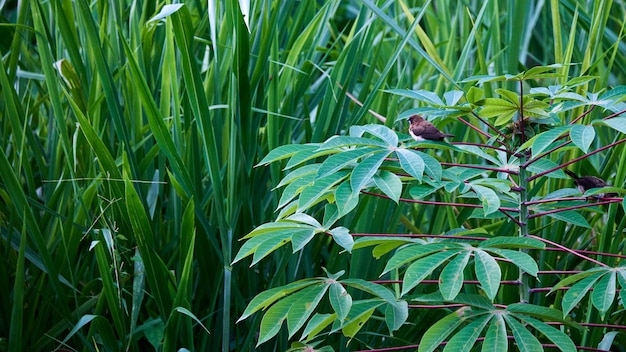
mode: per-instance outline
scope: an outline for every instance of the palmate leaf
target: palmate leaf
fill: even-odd
[[[537,278],[538,271],[538,267],[536,261],[528,254],[523,252],[505,249],[494,248],[492,249],[485,249],[485,251],[490,252],[509,260],[520,269],[532,276]]]
[[[393,304],[389,304],[385,312],[385,321],[390,332],[396,331],[407,321],[409,312],[408,305],[407,301],[398,301]]]
[[[385,142],[392,147],[396,147],[398,144],[398,135],[392,130],[386,126],[377,124],[368,124],[370,125],[356,126],[351,126],[349,132],[350,136],[361,137],[364,133],[368,133],[373,135],[379,138]]]
[[[420,244],[410,245],[396,252],[388,261],[381,275],[383,275],[390,271],[398,268],[427,255],[444,250],[449,250],[462,249],[463,247],[458,244],[452,243],[432,243],[428,244]]]
[[[513,318],[508,315],[503,315],[504,318],[511,331],[520,351],[531,352],[542,352],[544,351],[542,346],[538,339],[529,331],[527,330],[525,326]]]
[[[361,191],[372,179],[385,159],[392,151],[387,151],[385,152],[379,152],[369,156],[360,162],[353,170],[350,176],[350,184],[353,193],[357,193]]]
[[[287,323],[290,339],[302,327],[309,318],[320,302],[330,287],[331,283],[326,283],[324,284],[311,286],[295,294],[300,298],[292,304],[287,315]]]
[[[327,149],[336,149],[340,147],[353,147],[364,146],[388,148],[388,144],[382,141],[370,138],[361,137],[345,136],[333,136],[327,140],[319,146],[320,150]]]
[[[346,251],[351,252],[354,244],[354,240],[350,233],[348,229],[344,227],[337,227],[328,231],[331,235],[336,243],[346,250]]]
[[[401,166],[407,173],[421,182],[424,173],[425,165],[423,159],[414,151],[400,148],[396,150],[396,154],[398,157]]]
[[[595,134],[595,129],[591,126],[573,125],[570,132],[570,138],[575,145],[584,153],[587,153],[591,144],[595,138],[596,132]]]
[[[240,322],[259,310],[267,308],[275,302],[293,292],[297,291],[314,284],[319,283],[319,279],[303,279],[283,286],[270,289],[262,292],[255,296],[248,304],[246,308],[237,322]]]
[[[376,309],[380,306],[384,304],[384,302],[380,300],[362,300],[357,302],[354,302],[345,322],[341,328],[343,335],[350,338],[355,336],[370,318]]]
[[[404,295],[417,285],[450,258],[458,254],[458,251],[442,251],[417,260],[408,267],[404,275],[401,294]]]
[[[464,327],[449,340],[444,349],[444,352],[455,351],[470,351],[485,327],[492,317],[488,315],[483,315],[473,320],[471,323]]]
[[[497,194],[490,188],[475,184],[470,184],[471,189],[474,191],[482,203],[483,207],[484,215],[488,215],[497,211],[500,207],[500,200]]]
[[[618,118],[614,118],[606,120],[602,120],[597,122],[599,124],[601,123],[608,126],[613,129],[617,131],[622,133],[626,133],[626,117],[616,117]],[[595,125],[595,120],[594,123]]]
[[[352,164],[355,164],[358,159],[366,157],[377,151],[380,151],[380,148],[372,148],[366,147],[346,151],[342,151],[330,156],[320,165],[317,177],[320,178],[330,175]]]
[[[564,316],[568,314],[585,296],[594,286],[599,279],[605,274],[602,273],[599,273],[586,277],[578,282],[567,290],[567,291],[563,297],[561,304]]]
[[[486,352],[497,351],[501,351],[506,352],[508,349],[508,343],[506,329],[504,320],[502,316],[498,314],[493,317],[489,328],[485,336],[485,339],[482,347],[482,351]]]
[[[299,152],[307,151],[312,153],[320,148],[320,144],[309,143],[311,144],[292,144],[280,146],[270,151],[256,166],[266,165],[272,162],[288,158]]]
[[[414,152],[422,159],[424,163],[424,167],[426,174],[430,176],[433,180],[437,182],[441,181],[442,176],[443,172],[442,167],[438,160],[431,156],[425,153],[418,151]]]
[[[556,213],[547,214],[549,217],[572,224],[578,226],[586,228],[591,228],[591,226],[584,217],[577,212],[572,210],[568,211],[564,211]]]
[[[374,175],[373,179],[376,186],[386,195],[395,202],[398,203],[402,192],[402,182],[398,176],[391,172],[382,169],[378,175]]]
[[[303,297],[311,294],[311,292],[315,293],[326,289],[327,286],[321,282],[317,282],[317,283],[284,298],[271,306],[263,316],[261,321],[259,335],[259,339],[257,343],[257,347],[272,338],[279,332],[284,320],[286,320],[292,307]]]
[[[501,275],[501,270],[494,258],[484,251],[479,249],[474,250],[475,258],[475,270],[477,278],[481,284],[481,286],[489,298],[493,300],[496,295],[500,285]]]
[[[533,158],[545,150],[558,138],[562,135],[570,130],[573,126],[559,126],[542,133],[533,138],[534,142],[532,144],[532,156]]]
[[[299,151],[291,156],[285,166],[285,169],[288,170],[293,168],[307,161],[316,159],[316,158],[336,153],[342,152],[342,150],[327,149],[313,148],[308,148],[304,150]],[[313,146],[317,146],[317,144],[312,144]]]
[[[464,276],[463,272],[469,261],[471,253],[469,250],[464,253],[457,256],[448,263],[442,271],[440,275],[439,289],[445,301],[446,300],[452,300],[457,296],[461,289],[463,284]]]
[[[337,184],[348,177],[349,173],[347,170],[343,170],[322,178],[318,178],[311,184],[307,184],[300,192],[297,211],[302,212],[325,199],[325,196],[333,193],[334,187]],[[354,176],[353,172],[352,176]]]
[[[311,318],[307,324],[299,341],[309,341],[314,338],[323,330],[332,323],[337,320],[337,313],[327,314],[323,314],[315,313]]]
[[[600,313],[602,320],[613,303],[616,295],[616,275],[615,271],[611,270],[612,271],[607,271],[594,287],[594,288],[591,294],[591,300],[593,305]]]
[[[339,217],[343,216],[347,214],[355,208],[358,204],[359,197],[360,193],[352,191],[352,188],[350,184],[350,180],[343,181],[335,190],[334,195]]]
[[[352,306],[352,298],[345,289],[340,283],[335,282],[331,284],[329,292],[329,300],[333,309],[336,313],[339,321],[343,321],[347,316]]]
[[[424,334],[419,345],[418,352],[431,352],[438,348],[440,344],[444,341],[466,320],[470,317],[469,309],[466,306],[450,314],[433,324]]]
[[[485,240],[480,243],[479,247],[484,249],[489,248],[516,248],[539,249],[545,249],[545,243],[541,241],[532,238],[524,237],[503,237],[495,237]]]
[[[384,90],[387,92],[398,95],[424,102],[432,106],[443,106],[447,105],[441,100],[438,95],[432,92],[424,90],[420,90],[414,91],[416,90],[398,89]]]
[[[572,341],[570,337],[560,330],[533,318],[529,316],[514,314],[515,317],[528,324],[548,338],[551,341],[562,351],[567,352],[576,352],[577,350],[576,345]]]

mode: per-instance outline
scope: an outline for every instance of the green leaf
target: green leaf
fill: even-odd
[[[591,300],[594,306],[600,313],[602,319],[604,320],[605,315],[611,306],[615,298],[616,294],[616,275],[614,271],[608,271],[597,283],[594,287],[594,289],[591,294]]]
[[[622,133],[626,133],[626,118],[624,117],[616,117],[618,118],[614,118],[606,120],[602,120],[598,122],[608,126]],[[595,120],[594,123],[595,125]]]
[[[302,230],[300,231],[294,231],[291,236],[291,241],[293,249],[293,253],[297,252],[301,250],[315,237],[316,231],[314,230]]]
[[[594,286],[598,280],[602,277],[603,273],[599,273],[584,278],[569,288],[563,297],[561,304],[564,316],[568,314],[584,297]]]
[[[303,332],[301,340],[306,336],[306,341],[308,341],[315,337],[323,330],[337,319],[337,313],[329,314],[323,314],[315,313],[311,318],[307,324]]]
[[[570,275],[565,277],[554,286],[550,292],[550,293],[554,292],[559,289],[570,285],[586,277],[593,275],[606,273],[610,269],[605,267],[594,267],[587,270],[576,274]]]
[[[595,129],[591,126],[584,126],[575,124],[577,125],[573,125],[570,131],[570,138],[575,145],[580,149],[581,149],[583,153],[587,153],[591,144],[595,137]]]
[[[293,292],[297,291],[314,284],[319,283],[319,280],[309,279],[303,279],[280,287],[272,288],[266,291],[261,292],[252,299],[238,320],[237,323],[245,319],[260,309],[264,309]]]
[[[300,151],[291,156],[283,169],[287,170],[291,169],[307,161],[331,154],[344,152],[342,150],[324,149],[315,148],[311,148]],[[312,146],[317,146],[316,144]]]
[[[481,201],[485,215],[488,215],[497,211],[500,207],[500,200],[497,194],[490,188],[474,184],[470,184],[470,186],[475,193]]]
[[[272,162],[288,158],[299,152],[304,151],[314,151],[319,149],[320,144],[309,143],[311,144],[292,144],[280,146],[270,151],[255,167],[268,164]]]
[[[434,324],[425,332],[420,341],[418,352],[431,352],[436,350],[442,342],[446,340],[450,334],[456,330],[467,318],[465,316],[468,309],[466,308],[461,308],[438,321]]]
[[[399,177],[393,173],[385,170],[380,170],[380,172],[378,175],[374,175],[373,179],[376,186],[386,195],[395,202],[398,203],[402,192],[402,183]]]
[[[577,350],[576,345],[572,341],[570,337],[560,330],[553,327],[545,323],[530,317],[521,315],[515,314],[515,317],[525,322],[534,328],[546,337],[555,344],[558,349],[565,352],[576,352]]]
[[[412,198],[417,199],[422,199],[431,194],[437,191],[440,188],[436,188],[430,185],[424,184],[417,184],[410,189],[409,192]]]
[[[568,211],[564,211],[556,213],[547,214],[549,217],[572,224],[578,226],[587,228],[591,228],[591,226],[584,217],[575,211],[572,210]]]
[[[538,268],[537,264],[533,258],[529,255],[527,253],[505,249],[501,249],[484,249],[487,251],[498,255],[504,258],[509,260],[520,269],[525,272],[534,277],[537,277],[538,272]]]
[[[545,243],[541,241],[532,238],[524,237],[493,237],[493,238],[485,240],[480,243],[480,248],[517,248],[540,249],[545,249]]]
[[[526,329],[526,327],[513,318],[507,315],[504,315],[504,319],[506,320],[520,351],[531,352],[544,352],[543,348],[541,344],[535,336]]]
[[[484,352],[499,351],[506,352],[508,349],[508,343],[506,329],[504,320],[501,314],[495,314],[492,319],[490,326],[486,334],[481,351]]]
[[[501,88],[497,88],[499,89],[495,89],[495,92],[512,103],[517,105],[520,100],[520,98],[518,94],[509,90]]]
[[[386,126],[382,125],[374,124],[368,124],[370,125],[358,126],[350,126],[350,136],[361,137],[365,133],[369,133],[379,138],[385,142],[392,147],[396,147],[398,144],[398,137],[396,133],[392,130]]]
[[[410,175],[415,178],[421,183],[425,167],[423,159],[414,151],[406,149],[400,148],[396,150],[396,154],[399,159],[401,167]]]
[[[345,170],[330,175],[323,178],[319,178],[314,181],[312,185],[305,187],[300,194],[298,202],[298,207],[297,212],[302,212],[325,199],[328,195],[333,193],[333,189],[336,184],[347,178],[349,173]]]
[[[297,196],[308,186],[315,182],[315,173],[310,173],[308,174],[296,179],[292,182],[284,189],[278,204],[277,208],[279,209],[283,207],[289,203]]]
[[[439,243],[421,244],[422,243],[406,246],[394,254],[392,258],[390,258],[381,274],[382,275],[401,266],[427,255],[437,252],[452,249],[463,249],[459,246],[451,243]]]
[[[317,178],[322,178],[332,174],[346,167],[351,165],[356,166],[356,161],[361,158],[368,156],[377,151],[380,151],[380,149],[372,148],[359,148],[353,150],[343,151],[333,155],[329,156],[321,165],[318,172]]]
[[[350,253],[354,244],[354,240],[350,233],[348,229],[344,227],[337,227],[329,231],[333,238],[335,242]]]
[[[567,179],[568,178],[562,170],[563,169],[555,169],[560,165],[555,162],[546,158],[542,158],[537,160],[528,166],[527,170],[533,173],[541,173],[548,170],[555,170],[543,176],[544,177],[563,179]]]
[[[484,251],[479,249],[474,250],[475,258],[475,268],[476,276],[480,283],[482,288],[490,299],[494,299],[499,289],[501,278],[501,270],[494,258]]]
[[[427,103],[428,105],[441,106],[447,105],[440,99],[438,95],[432,92],[425,90],[416,90],[418,91],[403,89],[391,89],[384,91],[390,93],[406,97]]]
[[[339,320],[343,322],[347,316],[352,306],[352,298],[341,284],[336,282],[332,282],[330,286],[329,293],[329,298],[331,305],[336,313]]]
[[[257,347],[266,342],[276,335],[279,331],[284,320],[286,319],[290,309],[294,302],[298,300],[300,296],[294,294],[283,299],[271,306],[263,316],[261,320],[257,345]],[[316,285],[320,285],[319,281]]]
[[[471,252],[467,251],[457,256],[448,263],[442,271],[439,278],[439,289],[445,301],[446,300],[453,300],[459,293],[463,285],[464,276],[463,272],[469,261]]]
[[[429,155],[419,151],[414,152],[422,159],[424,163],[425,171],[435,182],[440,182],[442,177],[443,172],[442,167],[438,160],[433,157]]]
[[[342,328],[342,333],[347,337],[351,338],[355,336],[358,332],[364,325],[378,307],[384,303],[378,300],[365,300],[353,303],[352,308],[349,313],[345,323]]]
[[[360,279],[347,279],[340,282],[343,284],[371,294],[382,299],[390,304],[395,304],[396,300],[394,293],[384,286]]]
[[[458,332],[449,340],[444,349],[444,352],[453,351],[469,352],[475,344],[478,338],[489,321],[491,317],[488,315],[477,318]]]
[[[384,152],[378,152],[374,154],[369,156],[361,161],[354,169],[350,177],[350,185],[354,194],[358,193],[371,181],[373,176],[377,173],[379,168],[382,164],[386,157],[389,155],[390,151]]]
[[[152,227],[139,196],[135,190],[135,188],[125,172],[124,179],[126,203],[128,214],[137,244],[140,253],[145,267],[147,280],[151,289],[151,294],[154,295],[156,303],[159,308],[160,312],[164,316],[169,316],[172,305],[172,296],[169,289],[170,278],[168,269],[163,261],[154,251],[154,236],[152,232]]]
[[[401,294],[405,295],[427,277],[435,270],[450,258],[458,254],[458,251],[442,251],[418,260],[411,264],[407,269],[403,278],[402,290]]]
[[[351,211],[358,205],[359,199],[359,193],[353,191],[349,180],[346,180],[337,187],[335,191],[335,200],[337,207],[339,218],[347,214]]]
[[[572,126],[559,126],[537,135],[532,144],[532,157],[535,157],[545,150],[558,138],[562,135],[570,130]]]
[[[275,188],[276,189],[286,185],[292,184],[297,182],[301,187],[306,184],[313,183],[316,177],[315,176],[319,171],[321,164],[310,164],[298,168],[288,173],[280,182]],[[307,182],[303,182],[302,179],[306,177]]]
[[[252,266],[256,264],[262,259],[273,252],[277,249],[288,244],[291,240],[292,232],[288,232],[280,231],[267,236],[259,236],[249,240],[246,244],[249,242],[260,241],[257,247],[254,249],[253,258],[251,265]],[[303,231],[303,235],[308,236],[308,231]]]
[[[394,304],[388,304],[385,313],[385,321],[390,332],[391,331],[395,331],[399,329],[407,321],[408,315],[408,303],[405,301],[398,301]]]
[[[506,307],[507,312],[520,313],[524,315],[531,316],[545,320],[552,321],[556,321],[563,322],[569,325],[573,324],[563,319],[562,314],[559,310],[552,308],[537,305],[526,303],[513,303]]]
[[[290,338],[305,324],[328,290],[330,285],[326,283],[324,284],[314,285],[306,288],[293,295],[299,297],[291,306],[287,314],[287,324]]]
[[[388,145],[384,142],[379,140],[368,138],[361,137],[343,136],[333,136],[327,140],[322,144],[319,147],[320,150],[327,149],[336,149],[342,147],[351,147],[364,146],[377,147],[388,148]]]

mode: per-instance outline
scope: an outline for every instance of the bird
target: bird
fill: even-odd
[[[439,130],[430,122],[425,120],[422,116],[416,114],[409,117],[408,120],[410,123],[409,129],[409,133],[414,140],[419,141],[428,140],[437,141],[441,141],[447,137],[455,137],[451,134],[447,134],[443,133]]]
[[[564,169],[564,172],[569,176],[574,179],[575,184],[576,184],[578,189],[583,193],[590,189],[597,188],[601,188],[611,186],[600,178],[593,176],[578,176],[573,172],[567,169]],[[607,197],[614,197],[617,195],[614,193],[609,193],[605,194],[598,195],[602,198]]]

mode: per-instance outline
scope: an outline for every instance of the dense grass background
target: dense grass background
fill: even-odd
[[[349,276],[374,279],[385,264],[373,261],[370,253],[341,254],[326,239],[317,240],[296,256],[283,249],[251,269],[245,261],[230,267],[241,237],[260,224],[271,220],[281,192],[271,192],[283,175],[280,165],[253,167],[268,151],[286,143],[320,142],[352,125],[379,121],[367,109],[387,117],[386,125],[404,131],[405,125],[394,123],[396,115],[418,103],[383,91],[392,88],[425,89],[441,93],[461,84],[457,83],[470,75],[516,73],[538,64],[562,63],[562,74],[596,76],[588,90],[595,91],[625,83],[626,53],[624,34],[626,7],[623,1],[382,1],[251,1],[248,7],[236,1],[188,1],[170,13],[160,12],[167,1],[1,1],[0,152],[0,350],[148,350],[151,345],[167,351],[182,347],[200,350],[253,350],[260,316],[234,324],[250,299],[261,290],[320,274],[323,265],[333,272],[349,268]],[[390,201],[365,200],[342,224],[355,232],[441,232],[447,228],[447,210],[399,207]],[[557,222],[541,229],[557,242],[574,247],[598,243],[599,249],[617,251],[622,241],[600,215],[592,215],[593,230],[569,229]],[[587,165],[619,185],[626,175],[620,169],[623,145],[589,159]],[[412,338],[437,317],[430,312],[412,312],[411,319],[421,322],[396,336],[396,342],[416,343]],[[573,266],[550,253],[540,256],[546,267]],[[262,348],[284,351],[288,346],[285,334]],[[354,349],[336,336],[329,340],[339,350]],[[363,346],[376,347],[377,335],[367,335]],[[461,139],[470,139],[462,127],[450,128]],[[597,137],[597,146],[609,144],[614,135]],[[569,185],[565,180],[544,185],[546,190]],[[415,16],[422,18],[413,33],[406,34]],[[348,92],[364,105],[360,106],[348,97]]]

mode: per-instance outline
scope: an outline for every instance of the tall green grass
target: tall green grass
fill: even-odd
[[[386,125],[404,129],[394,118],[417,103],[385,92],[389,88],[426,89],[442,93],[469,75],[515,73],[536,64],[562,63],[568,75],[596,75],[594,91],[625,82],[624,5],[621,1],[582,2],[570,1],[470,1],[451,4],[447,1],[251,1],[248,10],[237,1],[189,1],[178,7],[165,1],[4,1],[1,10],[0,111],[0,248],[2,252],[0,284],[0,348],[12,351],[66,348],[81,350],[144,350],[148,349],[253,350],[260,316],[235,324],[249,300],[262,290],[322,273],[321,265],[335,272],[350,266],[350,276],[373,279],[385,264],[372,261],[369,254],[344,255],[320,239],[295,257],[282,249],[251,269],[246,261],[230,266],[242,237],[256,226],[273,219],[280,193],[272,191],[284,174],[280,166],[254,167],[272,148],[289,143],[320,142],[352,125],[377,122],[368,109],[387,117]],[[354,232],[437,231],[450,226],[446,209],[400,208],[390,201],[367,200],[342,222]],[[591,159],[590,165],[617,184],[626,177],[621,170],[622,146]],[[592,233],[567,233],[560,223],[546,223],[542,231],[573,247],[582,237],[592,241]],[[602,217],[594,217],[595,241],[604,250],[619,248],[621,239],[601,227]],[[546,266],[568,265],[549,252],[542,258]],[[287,349],[287,336],[282,334],[268,349]],[[411,318],[433,321],[428,314],[413,311]],[[418,327],[395,338],[409,340]],[[598,145],[609,144],[608,136],[598,136]],[[346,93],[354,95],[364,106],[357,106]],[[337,349],[349,350],[344,341],[337,341]],[[419,16],[422,20],[411,29],[412,18]],[[461,127],[451,132],[464,137]]]

